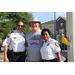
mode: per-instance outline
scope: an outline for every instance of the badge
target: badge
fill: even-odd
[[[53,43],[58,47],[59,47],[59,46],[58,42]]]
[[[49,43],[46,45],[49,46]]]
[[[13,38],[16,39],[16,37]]]

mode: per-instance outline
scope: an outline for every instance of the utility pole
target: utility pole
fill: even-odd
[[[75,62],[75,12],[67,12],[67,35],[68,43],[67,48],[68,54],[67,52],[68,56],[68,62]]]
[[[56,34],[56,12],[54,12],[54,34]]]

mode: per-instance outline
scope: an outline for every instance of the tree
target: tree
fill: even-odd
[[[0,12],[0,38],[5,38],[8,32],[9,33],[11,31],[16,29],[16,25],[18,21],[22,21],[24,23],[24,27],[23,32],[26,33],[30,30],[30,27],[28,23],[32,18],[33,17],[32,13],[28,12]]]

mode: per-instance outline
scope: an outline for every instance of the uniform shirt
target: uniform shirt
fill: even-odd
[[[51,60],[57,58],[57,55],[55,53],[59,52],[61,50],[57,41],[53,39],[50,38],[46,43],[44,40],[43,46],[42,46],[40,51],[41,53],[42,59],[47,60]]]
[[[9,46],[9,50],[13,50],[15,52],[21,52],[25,51],[25,34],[23,32],[19,33],[18,34],[17,30],[14,30],[13,33],[12,32],[7,40],[6,45]]]
[[[26,59],[30,61],[42,61],[40,50],[41,49],[43,40],[41,35],[41,31],[40,28],[37,32],[33,32],[31,31],[26,34],[26,40],[28,44],[27,55]]]

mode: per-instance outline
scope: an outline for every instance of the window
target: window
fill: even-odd
[[[63,27],[63,23],[60,23],[60,27]]]
[[[45,29],[45,27],[42,28]]]
[[[49,27],[50,29],[52,26],[52,24],[50,24]]]
[[[45,29],[45,25],[43,25],[43,29]]]

